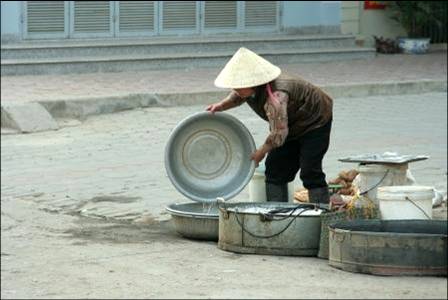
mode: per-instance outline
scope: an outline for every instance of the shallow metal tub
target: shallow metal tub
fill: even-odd
[[[229,200],[235,196],[248,184],[255,170],[255,162],[249,157],[256,150],[255,143],[251,134],[242,122],[232,115],[223,112],[212,114],[208,112],[200,112],[187,117],[178,124],[171,133],[165,148],[165,167],[169,178],[177,190],[190,199],[196,201],[213,203],[219,197]]]
[[[217,241],[218,239],[218,234],[219,218],[217,206],[214,204],[206,204],[193,202],[193,203],[172,204],[166,207],[166,209],[171,215],[177,232],[184,237],[193,239]]]
[[[316,256],[318,252],[321,222],[320,217],[321,210],[309,209],[302,209],[296,210],[294,214],[288,216],[288,213],[277,213],[270,215],[264,213],[272,210],[281,209],[295,208],[299,205],[278,202],[256,203],[244,203],[224,204],[219,206],[219,234],[218,249],[240,253],[260,254],[283,255]]]
[[[333,223],[329,227],[330,232],[329,241],[329,265],[347,271],[383,275],[447,275],[447,220],[357,220]]]

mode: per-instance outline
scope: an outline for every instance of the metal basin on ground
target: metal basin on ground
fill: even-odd
[[[322,210],[303,206],[299,209],[297,204],[292,204],[276,202],[261,203],[245,202],[246,203],[221,204],[219,208],[219,235],[218,248],[223,250],[241,253],[261,254],[284,255],[316,256],[318,252],[321,222],[320,217]],[[275,210],[286,210],[283,212],[275,212]]]
[[[193,202],[191,203],[171,204],[165,208],[171,215],[177,232],[186,238],[217,241],[218,239],[218,224],[219,220],[218,209],[215,204],[206,204]]]
[[[383,275],[447,275],[447,220],[356,220],[335,223],[330,225],[329,248],[329,265],[347,271]]]

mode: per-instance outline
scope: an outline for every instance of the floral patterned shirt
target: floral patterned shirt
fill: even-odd
[[[269,98],[264,105],[264,109],[269,123],[270,129],[270,133],[261,148],[268,152],[284,144],[288,134],[288,116],[287,112],[288,100],[288,95],[284,92],[280,91],[276,91],[267,97]],[[232,91],[227,98],[227,100],[233,103],[233,106],[239,106],[247,100],[238,96],[238,94]]]

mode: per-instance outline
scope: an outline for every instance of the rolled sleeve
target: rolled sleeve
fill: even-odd
[[[277,98],[278,101],[266,101],[265,107],[266,115],[267,115],[270,127],[270,133],[266,139],[263,148],[266,152],[268,152],[275,148],[279,147],[283,145],[288,135],[289,130],[288,125],[288,117],[287,112],[288,96],[285,92],[277,91],[272,94]]]

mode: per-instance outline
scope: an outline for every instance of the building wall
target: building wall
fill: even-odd
[[[386,38],[390,38],[394,39],[399,36],[407,36],[405,31],[400,24],[390,18],[390,11],[386,9],[384,10],[366,10],[361,6],[360,19],[360,34],[362,38],[367,42],[365,43],[372,45],[373,43],[373,35],[382,36]]]
[[[390,11],[386,9],[367,9],[369,10],[364,9],[364,1],[343,1],[341,8],[341,32],[344,34],[351,34],[356,35],[357,39],[363,41],[365,46],[373,46],[374,42],[373,35],[393,39],[399,36],[404,36],[407,34],[400,24],[390,18]]]
[[[306,34],[327,33],[340,33],[341,17],[340,19],[341,1],[280,1],[282,15],[280,18],[280,26],[282,31],[289,32],[294,32]],[[1,1],[1,33],[2,41],[16,40],[22,38],[21,11],[22,1]]]
[[[20,20],[21,10],[21,1],[1,1],[1,36],[2,40],[18,40],[21,36],[21,24]]]
[[[360,1],[343,1],[341,5],[341,32],[345,34],[359,35],[360,31]]]
[[[282,6],[282,27],[284,31],[289,32],[317,33],[338,32],[340,31],[340,21],[341,23],[340,15],[341,1],[283,1]]]

